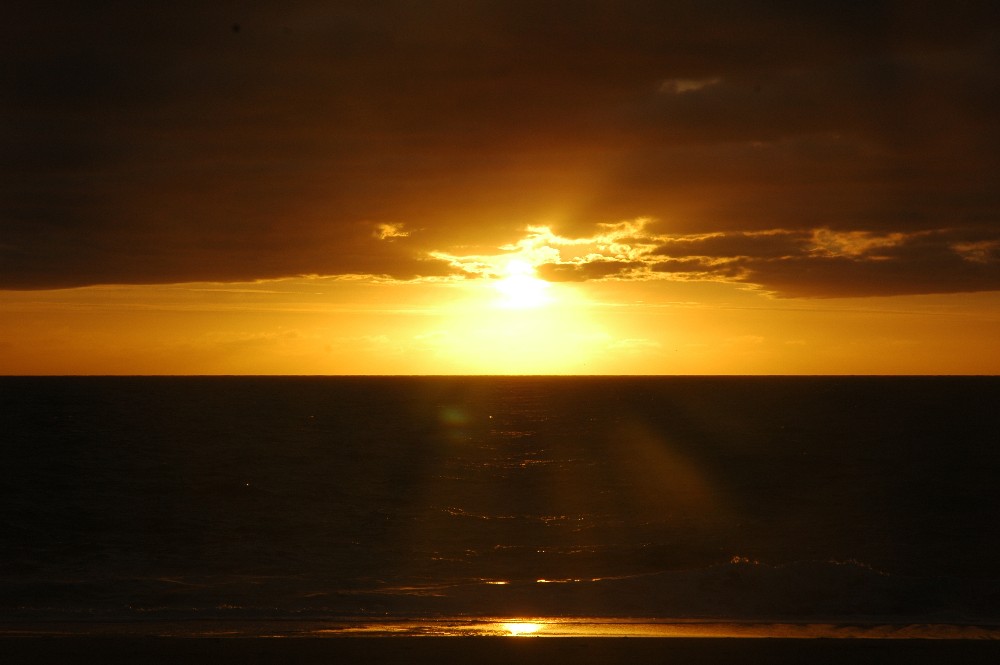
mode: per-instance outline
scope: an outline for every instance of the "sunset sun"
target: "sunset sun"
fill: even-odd
[[[551,302],[551,296],[549,292],[549,283],[537,277],[535,268],[527,261],[520,259],[512,259],[505,266],[503,270],[503,276],[495,283],[495,287],[501,296],[499,303],[502,307],[513,308],[530,308],[539,307]]]

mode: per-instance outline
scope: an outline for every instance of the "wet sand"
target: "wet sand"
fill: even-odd
[[[214,665],[268,663],[328,664],[333,663],[385,663],[498,665],[502,663],[584,665],[614,663],[657,663],[718,665],[808,663],[812,665],[834,664],[903,663],[914,665],[949,662],[975,665],[1000,662],[1000,641],[988,640],[715,638],[526,638],[486,637],[206,638],[106,636],[76,636],[60,637],[0,637],[0,662],[11,664],[90,663],[111,664],[210,663]]]

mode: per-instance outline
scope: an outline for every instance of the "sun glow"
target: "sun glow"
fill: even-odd
[[[495,288],[502,295],[498,305],[508,308],[528,308],[539,307],[551,302],[551,297],[549,293],[549,283],[537,277],[534,266],[522,259],[511,259],[503,269],[504,276],[495,283]]]
[[[511,636],[525,636],[534,634],[541,630],[544,624],[531,622],[508,622],[501,624],[502,628]]]
[[[570,286],[562,284],[546,284],[543,297],[528,291],[523,297],[498,299],[495,292],[498,284],[481,281],[463,284],[465,298],[450,307],[448,316],[442,320],[436,330],[424,339],[428,347],[437,350],[444,366],[457,373],[545,374],[586,373],[588,364],[601,356],[601,350],[606,348],[607,335],[602,324],[593,319],[584,301]]]

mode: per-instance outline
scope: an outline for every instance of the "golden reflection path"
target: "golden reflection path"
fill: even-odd
[[[402,636],[473,636],[559,638],[576,637],[581,638],[624,637],[647,638],[689,638],[878,639],[975,639],[1000,640],[1000,626],[920,623],[883,624],[835,623],[726,622],[722,621],[582,618],[519,617],[487,620],[441,620],[410,622],[371,623],[333,626],[315,631],[316,635],[365,636],[391,635]]]

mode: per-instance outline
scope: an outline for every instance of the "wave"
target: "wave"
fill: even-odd
[[[439,620],[446,617],[548,616],[565,618],[596,617],[742,622],[910,624],[990,624],[1000,613],[1000,581],[949,577],[919,578],[887,573],[860,561],[802,561],[772,565],[735,555],[728,562],[704,568],[601,577],[473,578],[449,580],[357,580],[345,587],[342,581],[305,576],[231,576],[132,578],[48,581],[0,580],[0,597],[16,599],[1,610],[8,619],[175,620],[211,619],[368,620]]]

